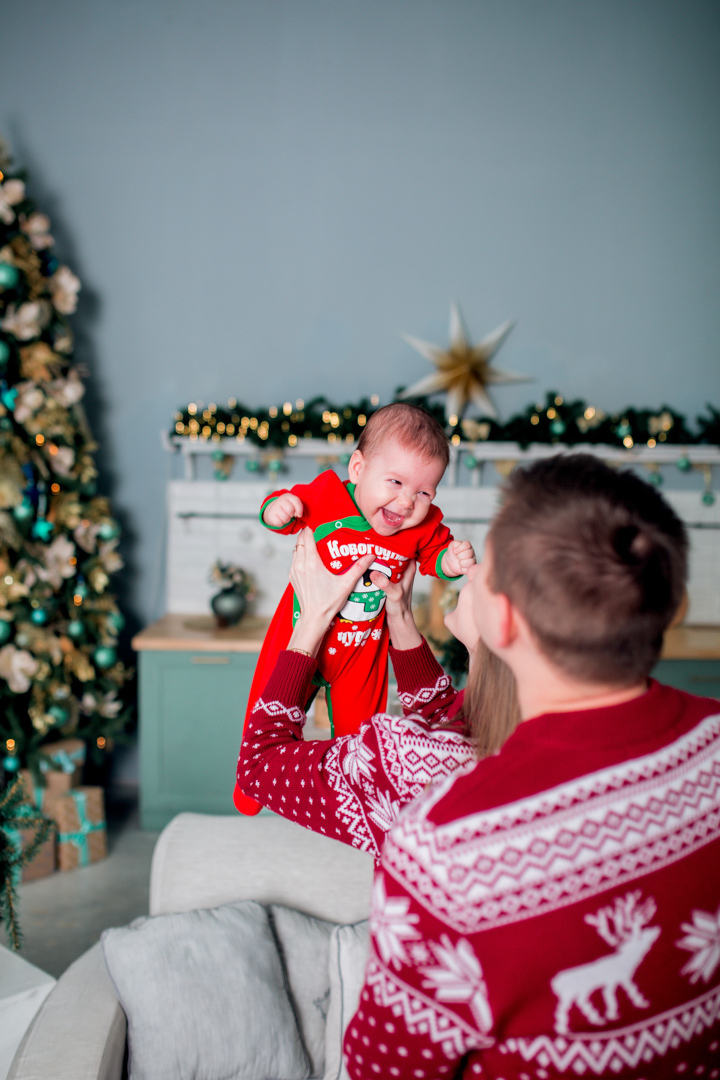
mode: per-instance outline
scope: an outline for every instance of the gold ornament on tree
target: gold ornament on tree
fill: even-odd
[[[445,406],[446,417],[456,424],[471,401],[483,415],[497,418],[497,412],[488,392],[488,386],[506,383],[518,383],[531,381],[529,377],[492,367],[490,362],[513,328],[514,322],[509,320],[497,328],[476,345],[470,344],[459,307],[452,303],[450,314],[450,345],[445,349],[404,334],[402,338],[436,367],[436,371],[418,381],[404,391],[401,397],[406,398],[426,396],[442,392],[447,394]]]

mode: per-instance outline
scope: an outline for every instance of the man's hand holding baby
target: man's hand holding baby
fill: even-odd
[[[450,543],[441,560],[440,568],[444,576],[450,578],[465,575],[471,566],[477,563],[473,547],[469,541],[461,541],[455,540]]]
[[[304,511],[304,507],[300,498],[291,492],[285,492],[277,497],[265,507],[262,517],[263,522],[271,528],[276,529],[282,528],[295,518],[302,518]]]

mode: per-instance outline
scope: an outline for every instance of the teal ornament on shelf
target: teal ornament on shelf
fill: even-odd
[[[272,459],[268,464],[268,468],[269,472],[277,474],[282,470],[283,466],[282,460],[278,459]]]
[[[98,535],[102,540],[107,541],[117,538],[120,534],[120,529],[117,523],[113,521],[106,521],[101,523],[98,529]]]
[[[658,471],[654,471],[650,473],[649,482],[654,486],[658,487],[662,486],[663,482],[663,478],[662,474]]]
[[[701,500],[704,506],[713,506],[716,500],[716,497],[713,491],[708,490],[703,493]]]
[[[218,462],[222,462],[226,456],[223,450],[217,449],[212,452],[211,456],[213,461]]]
[[[31,620],[35,625],[42,626],[46,624],[49,618],[47,610],[43,608],[34,608],[31,613]]]
[[[624,421],[618,425],[615,430],[615,434],[620,438],[623,439],[631,434],[631,429],[629,423],[626,421]]]
[[[677,460],[676,465],[677,469],[682,472],[686,472],[691,471],[692,465],[687,455],[684,455]]]
[[[5,620],[0,620],[0,645],[4,644],[9,640],[12,635],[12,623]]]
[[[85,628],[83,623],[81,620],[73,619],[68,623],[67,630],[67,635],[74,640],[81,640],[85,634]]]
[[[246,599],[243,593],[238,589],[231,587],[223,590],[211,598],[211,607],[220,627],[234,626],[239,622],[246,610]]]
[[[15,405],[18,395],[17,389],[13,388],[5,388],[0,393],[0,400],[5,407],[10,411],[14,410]]]
[[[350,461],[351,455],[347,454],[342,454],[339,459],[340,464],[344,466],[348,465]]]
[[[255,473],[259,471],[260,467],[259,463],[256,459],[250,458],[245,462],[245,467],[247,471],[251,473]]]
[[[117,660],[117,653],[114,648],[107,646],[100,646],[93,652],[93,658],[96,664],[101,670],[105,670],[113,666]]]
[[[17,285],[20,276],[17,268],[11,264],[1,261],[0,264],[0,286],[4,289],[12,289]]]
[[[58,705],[53,705],[48,708],[47,713],[54,718],[56,724],[62,726],[68,722],[70,715],[69,710]]]
[[[42,542],[47,542],[55,529],[53,523],[44,518],[40,518],[34,522],[32,529],[32,536],[38,539]]]
[[[218,481],[226,481],[229,479],[229,475],[222,469],[216,469],[214,472],[214,479]]]
[[[559,436],[565,433],[566,429],[566,426],[563,420],[559,418],[555,418],[557,419],[552,420],[550,426],[550,430],[553,435]]]
[[[4,367],[7,363],[9,359],[10,355],[10,348],[4,340],[0,340],[0,367]]]
[[[26,523],[34,517],[34,509],[29,500],[24,499],[23,502],[14,507],[13,512],[13,516],[18,523]]]
[[[477,467],[478,463],[477,459],[471,454],[467,454],[465,458],[465,464],[467,468],[472,470]]]
[[[20,759],[14,755],[7,755],[3,761],[3,766],[6,772],[14,772],[18,771],[20,764]]]

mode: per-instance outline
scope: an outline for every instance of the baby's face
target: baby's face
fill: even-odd
[[[355,483],[355,501],[372,528],[380,535],[387,536],[420,524],[426,517],[444,471],[443,463],[436,459],[423,457],[393,440],[379,446],[369,457],[357,451],[353,453],[348,469],[350,480]]]

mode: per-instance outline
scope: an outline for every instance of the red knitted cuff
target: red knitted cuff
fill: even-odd
[[[442,671],[425,638],[422,644],[414,649],[400,650],[390,647],[390,655],[398,686],[401,692],[415,690],[422,686],[433,685]]]
[[[310,684],[317,667],[316,659],[293,651],[282,651],[279,655],[276,665],[261,695],[264,700],[280,700],[284,705],[304,707],[310,693]]]

